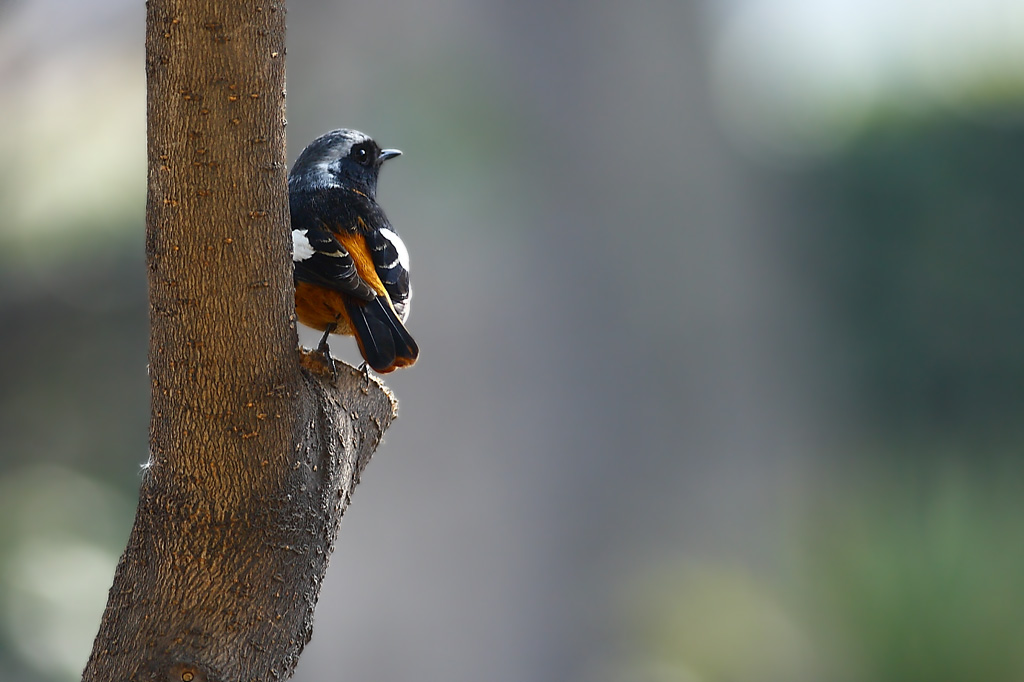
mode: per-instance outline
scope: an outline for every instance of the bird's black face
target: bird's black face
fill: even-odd
[[[352,146],[347,154],[331,162],[328,166],[328,170],[337,180],[343,186],[367,192],[371,194],[375,193],[379,171],[382,163],[380,148],[374,140],[368,139]]]
[[[379,171],[384,161],[400,155],[401,151],[390,149],[382,150],[372,138],[355,130],[340,129],[328,133],[315,140],[304,150],[295,164],[289,176],[290,189],[294,192],[297,188],[318,189],[328,189],[332,187],[342,187],[363,192],[373,197],[375,193]]]

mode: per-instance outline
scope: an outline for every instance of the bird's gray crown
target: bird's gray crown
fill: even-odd
[[[305,148],[297,159],[289,176],[290,186],[303,179],[303,186],[313,186],[328,187],[337,185],[337,181],[329,168],[331,164],[349,155],[353,147],[361,143],[373,140],[368,135],[356,130],[343,128],[333,130],[318,137]]]

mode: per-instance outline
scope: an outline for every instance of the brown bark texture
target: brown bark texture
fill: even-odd
[[[342,364],[336,380],[296,349],[284,130],[285,4],[261,0],[149,0],[147,7],[148,148],[147,255],[150,310],[151,447],[133,530],[116,572],[98,634],[82,679],[186,682],[272,680],[289,678],[312,631],[313,611],[341,519],[362,470],[395,414],[396,402],[383,385]]]

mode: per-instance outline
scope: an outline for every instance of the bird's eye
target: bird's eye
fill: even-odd
[[[355,152],[355,160],[359,163],[365,165],[369,162],[370,156],[366,148],[358,148]]]

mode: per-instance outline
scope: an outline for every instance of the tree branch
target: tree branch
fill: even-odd
[[[223,0],[148,0],[147,42],[149,174],[147,229],[150,305],[151,449],[133,529],[117,570],[84,680],[261,680],[289,678],[311,633],[313,612],[339,523],[360,474],[396,413],[396,401],[383,385],[344,365],[335,383],[318,373],[318,364],[296,352],[284,141],[284,5],[278,2]]]

